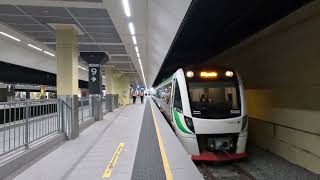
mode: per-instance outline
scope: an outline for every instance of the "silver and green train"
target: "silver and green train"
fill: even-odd
[[[246,156],[245,147],[246,148],[248,123],[245,105],[244,91],[241,79],[237,73],[231,69],[219,67],[197,67],[182,68],[178,69],[172,76],[153,89],[152,97],[165,116],[180,141],[193,160],[214,161],[219,161],[240,159]]]

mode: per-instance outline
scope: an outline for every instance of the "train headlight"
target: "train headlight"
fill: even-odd
[[[192,118],[185,116],[184,117],[185,121],[188,128],[194,133],[195,133],[194,127],[193,124]]]
[[[188,71],[186,74],[186,76],[190,78],[194,76],[194,75],[193,71]]]
[[[231,71],[226,71],[225,74],[226,76],[231,77],[233,76],[233,72]]]

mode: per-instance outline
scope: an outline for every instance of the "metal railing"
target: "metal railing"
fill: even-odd
[[[8,153],[22,147],[28,148],[29,144],[43,137],[58,131],[60,130],[60,120],[58,115],[58,104],[56,99],[51,99],[49,100],[38,100],[18,102],[4,102],[0,103],[0,156]]]
[[[101,100],[102,112],[106,112],[107,111],[106,100],[106,96],[102,96]]]
[[[90,106],[89,99],[88,97],[82,97],[78,99],[79,103],[79,121],[80,123],[83,122],[90,117],[91,117],[91,110]]]
[[[0,156],[4,155],[23,147],[28,148],[30,143],[56,132],[64,132],[68,138],[71,134],[72,129],[71,126],[74,121],[72,112],[74,108],[65,101],[56,99],[50,99],[46,100],[33,100],[17,102],[0,102]],[[83,122],[93,116],[91,110],[92,112],[91,104],[88,97],[79,98],[78,104],[79,110],[79,123]],[[112,94],[112,100],[111,107],[113,109],[118,107],[118,96]],[[103,111],[107,110],[110,105],[104,96],[101,100],[101,104]]]
[[[63,132],[65,132],[66,137],[69,139],[71,139],[72,129],[72,123],[73,119],[72,108],[68,103],[62,100],[61,100],[59,104],[60,104],[61,109],[60,110],[60,114],[59,114],[61,119],[63,120],[61,124],[62,125],[61,128]]]

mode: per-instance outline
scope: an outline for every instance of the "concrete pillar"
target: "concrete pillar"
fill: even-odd
[[[31,99],[30,96],[30,90],[26,90],[26,98],[27,100]]]
[[[106,65],[104,66],[105,72],[105,82],[106,94],[113,94],[113,72],[112,68],[113,70],[113,65]]]
[[[8,85],[7,88],[7,102],[10,102],[15,100],[15,86],[13,85]]]
[[[113,94],[113,69],[113,65],[106,65],[104,66],[105,72],[105,81],[106,97],[106,105],[108,113],[113,111],[113,105],[114,101]]]
[[[112,78],[113,76],[113,83],[114,81],[112,88],[113,90],[112,91],[115,96],[118,96],[116,107],[119,107],[117,106],[122,105],[121,98],[120,99],[121,90],[121,86],[120,84],[122,73],[116,72],[114,72]]]
[[[79,120],[78,97],[78,58],[79,54],[78,47],[78,32],[72,26],[60,25],[62,26],[56,25],[56,46],[57,68],[57,97],[62,101],[66,102],[66,103],[70,107],[64,106],[64,115],[62,124],[64,128],[64,131],[69,139],[73,139],[79,136]],[[67,118],[68,114],[70,116],[71,112],[71,118]],[[71,107],[71,109],[68,108]],[[65,125],[68,124],[68,126]]]
[[[40,99],[45,99],[46,98],[46,94],[45,87],[46,86],[42,85],[40,87]]]
[[[120,82],[120,89],[119,87],[120,91],[119,98],[121,99],[120,101],[123,106],[128,105],[129,103],[130,98],[129,95],[129,79],[128,75],[122,75],[120,78],[119,84]]]

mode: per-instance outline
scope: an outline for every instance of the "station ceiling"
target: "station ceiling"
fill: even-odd
[[[111,57],[108,63],[114,66],[115,71],[129,75],[130,84],[142,84],[137,70],[133,64],[130,57],[127,52],[126,48],[119,35],[106,8],[95,8],[55,6],[20,5],[14,4],[0,4],[0,21],[6,25],[25,35],[46,45],[53,50],[55,50],[56,37],[55,36],[55,31],[51,24],[75,24],[80,29],[82,33],[79,37],[79,51],[84,52],[107,52]],[[67,1],[80,2],[84,2],[86,1],[72,0],[68,0]],[[84,63],[81,58],[79,62]],[[93,2],[103,2],[101,1],[90,1]]]
[[[32,1],[14,0],[1,0],[0,5],[0,22],[4,23],[19,32],[46,45],[53,50],[55,49],[55,36],[54,29],[49,25],[53,23],[74,24],[84,33],[79,38],[79,49],[83,52],[93,51],[106,52],[111,55],[111,59],[108,63],[114,65],[116,70],[128,75],[132,84],[144,84],[142,74],[145,74],[147,86],[155,85],[181,67],[204,62],[210,57],[214,56],[237,44],[289,14],[312,0],[266,0],[244,1],[226,0],[222,1],[210,0],[128,0],[131,12],[131,17],[126,17],[121,0],[36,0]],[[133,43],[128,25],[131,21],[134,25],[136,33],[137,43]],[[139,48],[141,59],[136,54],[135,47]]]
[[[281,19],[300,7],[301,7],[311,1],[309,0],[282,0],[278,1],[268,0],[243,1],[227,0],[221,1],[211,0],[193,0],[183,20],[167,54],[153,85],[156,85],[176,71],[178,68],[195,64],[199,64],[204,62],[210,57],[215,56],[227,49],[237,44],[261,30]]]

